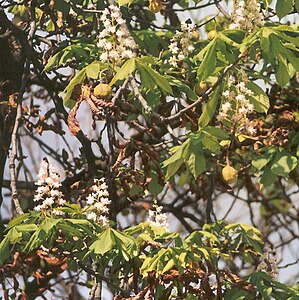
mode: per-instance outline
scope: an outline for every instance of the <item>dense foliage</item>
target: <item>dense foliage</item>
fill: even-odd
[[[299,29],[296,24],[299,8],[299,0],[246,0],[242,1],[132,0],[105,1],[81,0],[26,0],[22,1],[0,1],[0,193],[1,216],[0,237],[0,282],[4,299],[51,299],[85,299],[88,293],[80,293],[80,285],[89,289],[89,299],[108,299],[110,294],[116,299],[299,299],[298,247],[299,195]],[[279,277],[279,270],[286,273]]]

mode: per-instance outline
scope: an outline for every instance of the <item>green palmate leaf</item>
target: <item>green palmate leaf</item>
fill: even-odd
[[[206,161],[200,144],[193,145],[195,144],[191,143],[190,142],[190,146],[188,150],[188,154],[186,156],[186,162],[194,178],[197,178],[206,168]]]
[[[130,58],[132,59],[127,60],[118,71],[111,81],[110,84],[111,85],[115,84],[118,80],[122,80],[126,78],[136,70],[136,59],[134,58]]]
[[[97,240],[92,244],[91,243],[90,250],[92,251],[96,254],[104,255],[107,252],[113,249],[115,245],[115,241],[114,236],[111,230],[111,228],[107,228],[99,235]]]
[[[9,237],[8,235],[1,241],[0,246],[0,266],[9,258],[10,254],[10,247],[9,249],[10,243]]]
[[[261,178],[260,182],[263,186],[267,187],[273,184],[275,181],[277,177],[271,170],[270,166],[267,165],[263,170],[263,174]]]
[[[260,170],[265,166],[266,166],[269,161],[271,160],[271,156],[265,157],[264,155],[263,157],[259,157],[252,161],[252,165],[259,170]]]
[[[189,142],[187,141],[185,141],[182,145],[171,148],[171,152],[173,152],[172,156],[171,156],[166,160],[163,162],[162,167],[164,168],[173,163],[181,158],[182,158],[183,152],[186,147],[187,147]]]
[[[92,44],[87,44],[83,43],[81,44],[71,45],[66,47],[51,57],[48,61],[43,71],[49,71],[55,68],[61,67],[66,65],[67,63],[72,61],[76,58],[81,59],[84,57],[89,58],[89,53],[93,46]]]
[[[207,126],[214,115],[215,112],[218,105],[219,101],[220,86],[218,86],[214,92],[212,94],[209,99],[208,103],[204,106],[203,111],[198,121],[198,125],[201,127]]]
[[[207,149],[213,153],[219,154],[220,152],[220,146],[218,142],[217,138],[208,134],[204,134],[201,140],[201,142],[205,149]]]
[[[252,45],[258,41],[259,41],[260,33],[260,31],[258,30],[256,30],[244,39],[239,49],[241,53],[243,53],[247,51]]]
[[[164,267],[162,271],[162,273],[164,273],[170,270],[175,266],[175,262],[173,258],[171,258]]]
[[[174,86],[179,88],[180,92],[184,93],[192,100],[196,100],[198,97],[196,93],[188,86],[184,84],[179,80],[174,77],[168,76],[166,76],[166,77],[168,81],[171,86]]]
[[[128,5],[129,5],[135,1],[133,0],[119,0],[117,1],[119,6]]]
[[[229,34],[231,30],[227,30],[223,32],[219,32],[218,35],[218,37],[227,44],[234,47],[239,48],[240,46],[241,45],[237,43],[226,35]]]
[[[63,101],[65,106],[66,106],[69,108],[73,108],[76,103],[76,101],[79,99],[74,99],[72,98],[72,94],[73,90],[77,84],[79,84],[83,83],[86,77],[86,68],[83,68],[83,69],[79,71],[69,83],[65,89],[63,93],[65,93],[64,99]]]
[[[282,18],[291,12],[293,7],[293,0],[277,0],[276,7],[275,7],[277,15],[280,19]]]
[[[20,224],[28,218],[29,214],[27,213],[23,214],[17,216],[11,220],[6,228],[6,232],[13,227],[18,225]]]
[[[213,136],[219,140],[225,140],[229,138],[228,134],[223,130],[220,128],[211,126],[207,126],[200,130],[203,132],[207,133],[212,136]]]
[[[267,113],[268,110],[270,106],[270,102],[268,97],[265,93],[258,85],[251,81],[248,81],[246,85],[254,94],[254,95],[250,97],[250,100],[253,104],[256,110],[256,111],[260,112]]]
[[[270,48],[270,45],[269,36],[274,33],[274,31],[273,29],[268,27],[265,27],[261,29],[261,35],[260,44],[263,51],[268,52],[269,52]]]
[[[288,69],[288,67],[286,63],[286,61],[280,54],[280,58],[281,58],[279,61],[277,70],[276,74],[276,78],[278,83],[281,87],[284,87],[290,80],[290,75]]]
[[[182,164],[183,164],[184,160],[183,158],[179,158],[179,159],[172,163],[168,165],[165,178],[167,180],[173,176],[178,171]]]
[[[8,235],[9,237],[10,243],[12,244],[16,244],[19,240],[20,242],[21,236],[22,238],[22,233],[17,230],[16,227],[13,227],[10,231]]]
[[[297,158],[293,156],[289,153],[287,151],[283,151],[282,153],[276,155],[276,157],[273,162],[271,168],[271,170],[274,174],[285,177],[288,177],[289,173],[297,166]]]
[[[135,248],[135,242],[134,238],[123,233],[116,231],[118,230],[111,229],[114,236],[114,238],[117,248],[121,251],[124,258],[124,259],[128,261],[132,256],[134,248]]]
[[[61,219],[48,218],[46,219],[40,224],[39,229],[45,231],[46,235],[50,230],[54,229],[55,226],[60,222],[61,222]]]
[[[161,75],[156,71],[152,69],[149,65],[144,64],[141,60],[137,60],[139,61],[136,61],[137,68],[140,74],[141,78],[142,84],[152,90],[154,90],[155,86],[159,87],[166,92],[170,94],[172,94],[172,89],[169,83],[166,78]]]
[[[216,65],[216,53],[218,46],[219,41],[217,37],[212,41],[198,54],[196,58],[201,59],[202,56],[202,60],[200,65],[197,71],[197,75],[198,81],[203,81],[207,78],[214,72]]]
[[[15,226],[16,230],[20,232],[29,232],[37,230],[37,228],[38,228],[36,224],[23,224]]]
[[[87,66],[86,69],[86,75],[90,78],[94,79],[98,79],[99,77],[100,71],[106,67],[105,64],[102,63],[98,61],[94,61],[94,62]]]

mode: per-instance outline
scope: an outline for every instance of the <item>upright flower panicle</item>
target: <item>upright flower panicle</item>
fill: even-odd
[[[166,229],[168,228],[168,218],[166,214],[167,213],[162,213],[163,207],[156,204],[158,203],[156,201],[153,206],[154,210],[149,210],[149,217],[148,219],[151,225],[163,227]]]
[[[58,190],[61,185],[60,180],[60,176],[57,170],[50,163],[47,158],[44,158],[41,164],[40,169],[38,175],[38,179],[35,183],[38,187],[35,193],[33,200],[38,203],[34,209],[38,211],[46,211],[51,213],[55,215],[60,215],[63,213],[58,209],[63,206],[65,202],[64,197],[61,191]]]
[[[233,9],[231,17],[233,22],[230,26],[231,29],[243,29],[247,30],[252,31],[256,25],[257,26],[260,27],[264,25],[264,17],[260,11],[260,4],[255,0],[250,0],[244,1],[234,0]]]
[[[193,37],[193,33],[195,30],[194,25],[186,23],[187,22],[182,22],[181,25],[181,31],[177,30],[175,34],[171,40],[171,42],[168,48],[170,52],[173,55],[168,59],[169,64],[176,68],[179,67],[179,63],[183,61],[189,54],[193,52],[195,48],[194,47],[191,41]]]
[[[94,183],[95,183],[92,187],[92,193],[87,196],[86,201],[86,207],[84,208],[84,212],[87,218],[87,219],[92,220],[99,223],[104,227],[110,226],[109,225],[109,223],[107,215],[109,214],[109,210],[108,205],[112,202],[109,198],[108,187],[106,183],[104,178],[100,178],[102,179],[94,179]]]
[[[136,53],[134,51],[136,48],[136,44],[134,40],[130,34],[128,30],[124,25],[126,22],[122,17],[120,9],[116,6],[112,4],[107,8],[104,9],[100,18],[100,23],[105,28],[99,33],[97,46],[101,49],[102,52],[100,56],[100,60],[105,63],[119,64],[125,59],[136,57]]]
[[[257,271],[265,272],[273,278],[276,279],[279,273],[279,271],[277,265],[277,259],[275,251],[269,247],[265,253],[261,256],[261,261],[257,267]]]
[[[219,122],[224,124],[226,122],[233,124],[236,129],[247,134],[253,136],[256,132],[253,123],[249,120],[247,116],[254,111],[254,105],[249,101],[249,97],[253,96],[253,92],[247,88],[245,82],[235,83],[235,79],[233,77],[229,77],[228,82],[228,90],[224,91],[222,95],[225,100],[222,104],[217,118]]]

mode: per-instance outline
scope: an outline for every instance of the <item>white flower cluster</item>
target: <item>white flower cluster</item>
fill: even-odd
[[[104,178],[100,178],[102,179],[94,179],[94,183],[95,183],[92,187],[92,193],[87,196],[86,201],[86,207],[84,208],[84,212],[86,215],[87,219],[92,220],[101,224],[101,226],[105,227],[109,226],[109,223],[107,215],[108,215],[109,211],[108,205],[112,202],[109,198],[109,194],[107,189],[108,187],[106,183]]]
[[[274,279],[276,279],[279,273],[279,271],[277,265],[277,259],[275,251],[274,251],[269,247],[265,253],[261,256],[261,261],[257,267],[257,271],[265,272],[266,273],[272,277]]]
[[[58,190],[61,185],[60,180],[60,176],[56,169],[52,167],[48,159],[44,158],[41,164],[40,169],[38,175],[38,181],[34,183],[38,186],[34,196],[33,201],[38,202],[34,209],[38,211],[48,211],[55,215],[59,215],[64,214],[58,209],[66,202],[63,198],[63,195],[61,191]]]
[[[153,206],[153,208],[156,210],[149,210],[149,221],[151,225],[163,227],[166,229],[168,228],[168,219],[166,213],[162,213],[163,208],[162,206],[158,206],[156,202],[155,202]]]
[[[264,18],[262,14],[261,12],[260,14],[260,4],[255,0],[251,0],[243,1],[235,0],[234,2],[232,15],[232,19],[233,23],[230,26],[231,29],[243,29],[252,31],[253,30],[255,26],[260,26],[259,27],[264,25]]]
[[[171,66],[175,67],[179,67],[178,63],[183,61],[189,54],[193,52],[195,48],[192,44],[191,39],[193,38],[194,26],[191,24],[187,24],[186,22],[182,22],[181,25],[181,31],[176,30],[176,33],[171,40],[171,42],[169,46],[169,50],[172,55],[168,61]]]
[[[246,87],[245,82],[241,82],[235,85],[234,84],[234,78],[230,77],[228,81],[228,85],[229,89],[225,91],[222,95],[226,100],[222,105],[216,120],[223,123],[225,120],[234,124],[234,126],[237,126],[238,131],[242,131],[250,135],[255,135],[256,131],[251,121],[246,116],[254,111],[254,105],[248,101],[248,97],[254,95],[252,91]]]
[[[136,48],[136,44],[125,25],[126,21],[122,17],[120,9],[116,6],[112,4],[108,6],[110,7],[104,9],[100,18],[101,24],[103,25],[104,29],[99,33],[97,46],[103,51],[100,56],[100,60],[105,63],[121,64],[122,59],[132,58],[136,56],[134,49]]]

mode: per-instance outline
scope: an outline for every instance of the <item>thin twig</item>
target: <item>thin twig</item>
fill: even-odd
[[[22,105],[23,95],[25,91],[30,70],[31,58],[28,56],[25,62],[24,70],[22,78],[21,85],[17,101],[17,111],[14,125],[11,137],[11,150],[9,156],[9,165],[11,181],[10,183],[12,195],[12,198],[17,214],[22,214],[24,213],[21,207],[18,197],[18,193],[16,183],[17,179],[16,178],[15,161],[17,157],[17,137],[19,125],[20,120],[22,116]],[[32,20],[30,23],[30,30],[28,36],[28,42],[31,48],[32,44],[32,40],[36,29],[35,10],[35,6],[31,5],[31,14]]]

